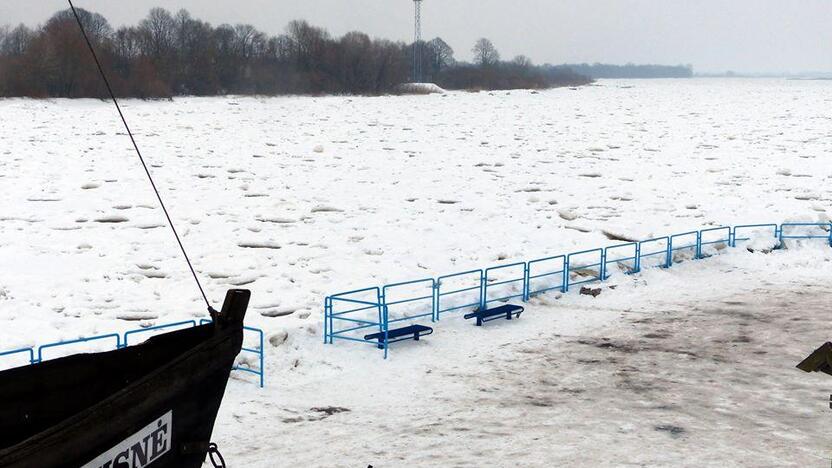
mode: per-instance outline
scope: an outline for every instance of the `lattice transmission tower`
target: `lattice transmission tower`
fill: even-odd
[[[422,82],[422,45],[421,22],[421,4],[423,0],[414,0],[415,10],[415,33],[413,49],[413,82],[417,83]]]

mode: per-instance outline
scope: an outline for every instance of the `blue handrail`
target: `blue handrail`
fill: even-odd
[[[625,273],[629,274],[641,272],[647,258],[661,257],[660,267],[667,268],[673,265],[673,253],[683,250],[692,250],[694,260],[706,257],[703,247],[721,244],[728,247],[736,247],[738,242],[749,240],[747,232],[753,230],[771,230],[773,237],[781,242],[787,239],[826,239],[832,247],[832,223],[785,223],[783,224],[755,224],[730,226],[721,226],[599,248],[522,262],[442,276],[434,282],[434,316],[437,321],[442,313],[473,307],[485,308],[489,303],[519,298],[526,302],[533,296],[552,290],[560,290],[563,294],[573,285],[607,280],[610,265],[626,265],[632,262]],[[421,296],[378,305],[380,310],[378,326],[386,335],[389,324],[413,318],[409,317],[390,320],[387,310],[389,306],[421,300],[428,300],[431,296]],[[372,291],[373,287],[326,297],[324,302],[325,318],[325,343],[328,332],[332,343],[333,299],[342,296],[347,296],[356,292]],[[443,306],[442,299],[479,291],[479,301],[461,305]],[[445,280],[470,275],[473,284],[479,275],[477,286],[456,286],[451,290],[443,290]],[[830,232],[822,235],[795,235],[788,233],[788,228],[801,227],[819,227]],[[504,287],[522,282],[522,294],[505,293],[499,297],[491,297],[489,289]],[[523,277],[493,279],[493,271],[523,267]],[[573,282],[570,273],[580,269],[597,269],[599,274],[588,279]],[[574,260],[577,256],[598,253],[598,260],[578,265]],[[535,280],[543,280],[552,277],[561,277],[560,284],[553,282],[537,286]],[[557,262],[559,259],[562,265],[559,269],[542,267],[548,262]],[[615,252],[624,249],[633,249],[624,255],[614,256]],[[350,338],[351,340],[379,345],[375,342]],[[376,308],[377,304],[366,302],[371,306],[360,310]],[[680,241],[687,237],[692,239],[687,244]],[[401,284],[432,281],[425,279]],[[385,343],[385,357],[388,348]],[[350,313],[360,309],[343,312]],[[711,253],[717,249],[708,249]]]
[[[639,270],[640,272],[643,265],[643,260],[648,257],[660,255],[664,256],[664,262],[663,267],[669,267],[668,259],[670,256],[670,237],[668,236],[645,240],[639,242]],[[654,251],[645,253],[644,245],[651,245],[665,241],[665,248],[662,250]]]
[[[566,266],[564,275],[565,292],[567,292],[571,286],[589,283],[602,280],[604,276],[605,253],[603,248],[599,248],[597,249],[591,249],[568,254],[566,260]],[[574,271],[587,269],[591,270],[595,267],[599,267],[598,275],[585,280],[571,282],[571,273]],[[583,264],[576,266],[572,265],[572,257],[580,256],[597,253],[599,254],[599,259],[597,263]]]
[[[541,294],[548,291],[559,289],[562,293],[566,292],[566,284],[564,281],[565,273],[567,268],[565,255],[558,255],[529,261],[527,264],[527,287],[526,300],[535,295]],[[560,277],[560,284],[532,290],[532,284],[535,279],[547,278],[550,277]],[[560,259],[560,270],[546,271],[548,272],[538,274],[533,272],[534,266],[548,262],[556,261]]]
[[[45,344],[38,347],[37,356],[37,362],[43,362],[43,351],[47,349],[66,346],[74,344],[97,341],[114,338],[116,339],[116,347],[113,349],[118,349],[122,347],[122,343],[121,336],[115,332],[110,334],[100,335],[89,337],[84,337],[76,339]]]
[[[17,349],[8,351],[0,352],[0,357],[10,356],[20,354],[26,354],[28,357],[29,364],[34,364],[37,362],[35,358],[35,354],[33,348],[21,348]]]
[[[485,310],[488,304],[495,302],[502,302],[519,297],[526,298],[526,292],[527,264],[523,262],[514,263],[492,267],[485,269],[485,273],[483,279],[483,290],[480,308]],[[508,293],[508,295],[494,298],[489,298],[488,292],[488,288],[508,284],[515,284],[519,282],[522,282],[522,291],[518,294],[514,294]],[[518,267],[523,267],[522,277],[517,278],[513,277],[507,280],[492,283],[490,280],[490,274],[493,272],[517,268]]]
[[[0,357],[24,353],[28,355],[30,364],[36,364],[44,361],[44,350],[68,346],[75,344],[111,339],[115,339],[115,349],[121,349],[128,346],[130,336],[157,330],[186,326],[197,327],[196,320],[187,320],[174,323],[166,324],[145,328],[130,330],[121,335],[114,333],[99,335],[43,344],[37,348],[37,355],[32,347],[0,352]],[[244,331],[254,332],[258,335],[259,345],[259,351],[251,348],[242,348],[243,352],[255,353],[259,355],[260,371],[260,387],[264,388],[264,331],[253,327],[243,326]],[[255,373],[259,373],[247,368],[236,367],[233,369]],[[211,323],[211,319],[200,319],[200,325]]]
[[[159,325],[140,329],[132,330],[125,332],[123,338],[123,342],[120,347],[124,347],[129,346],[129,337],[133,335],[159,330],[172,328],[177,327],[181,327],[187,325],[194,328],[196,324],[195,320],[188,320],[179,322],[168,324]]]
[[[624,264],[626,268],[626,262],[633,261],[633,266],[625,273],[630,274],[635,273],[639,271],[639,255],[640,251],[638,242],[629,242],[626,243],[605,247],[605,252],[604,279],[609,278],[609,264],[615,264],[619,265]],[[633,251],[632,256],[610,259],[610,251],[614,251],[632,247]]]
[[[773,228],[773,237],[779,239],[780,234],[780,230],[779,225],[775,224],[752,224],[748,225],[739,225],[732,228],[732,247],[737,247],[737,241],[747,241],[752,239],[744,236],[744,238],[738,237],[738,231],[757,230]]]
[[[242,371],[254,374],[259,376],[259,387],[264,389],[265,378],[264,355],[264,334],[263,330],[256,328],[247,326],[243,326],[243,330],[256,333],[258,336],[259,349],[246,348],[244,345],[241,349],[241,352],[246,352],[258,355],[259,365],[259,369],[257,370],[246,367],[234,366],[232,370]],[[212,320],[208,319],[200,319],[199,324],[202,325],[212,323]]]
[[[673,253],[684,250],[692,250],[694,259],[699,258],[699,253],[701,245],[701,233],[697,231],[692,231],[683,233],[671,235],[670,237],[668,249],[668,256],[666,264],[669,268],[674,263],[673,258]],[[694,236],[693,243],[681,246],[674,246],[674,242],[675,240],[684,238]]]

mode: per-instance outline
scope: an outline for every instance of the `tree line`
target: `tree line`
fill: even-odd
[[[334,38],[324,29],[301,20],[289,22],[284,34],[270,36],[247,24],[213,26],[192,16],[184,9],[174,14],[163,8],[154,8],[136,25],[114,29],[102,15],[79,8],[79,15],[118,96],[153,98],[183,95],[260,94],[379,94],[395,92],[398,85],[410,81],[415,50],[421,55],[424,79],[449,89],[492,89],[537,88],[588,83],[589,79],[568,69],[553,70],[535,66],[524,56],[502,62],[496,49],[488,39],[478,40],[474,47],[475,63],[455,61],[453,50],[441,37],[414,45],[370,37],[362,32],[352,32]],[[22,24],[14,28],[0,26],[0,96],[57,97],[104,97],[105,91],[71,10],[62,10],[36,29]]]
[[[675,66],[655,65],[639,65],[633,64],[619,65],[615,65],[595,63],[596,64],[570,64],[565,66],[578,73],[596,79],[630,79],[653,78],[689,78],[693,76],[693,69],[692,65],[679,65]]]

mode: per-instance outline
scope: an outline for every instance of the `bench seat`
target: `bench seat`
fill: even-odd
[[[387,342],[390,343],[412,339],[416,341],[420,341],[420,337],[429,335],[433,333],[433,328],[422,325],[412,325],[395,329],[387,330]],[[379,332],[371,334],[365,335],[364,340],[373,340],[377,339],[379,342],[378,346],[380,349],[384,349],[385,332]]]
[[[476,318],[476,326],[482,326],[482,324],[486,322],[503,318],[510,320],[516,317],[518,318],[524,310],[524,307],[510,304],[506,304],[492,309],[477,310],[464,316],[465,319]]]

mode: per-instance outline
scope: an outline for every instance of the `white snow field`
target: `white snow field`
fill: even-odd
[[[248,374],[233,373],[213,437],[231,466],[262,467],[319,466],[829,466],[828,400],[832,377],[800,372],[793,366],[830,337],[832,250],[819,241],[801,242],[771,253],[732,249],[714,257],[609,280],[598,297],[551,294],[532,300],[519,321],[494,321],[479,329],[458,316],[446,316],[423,341],[393,344],[387,361],[377,348],[344,342],[322,345],[323,297],[337,292],[470,270],[614,244],[613,237],[642,239],[714,226],[792,221],[829,222],[832,203],[832,81],[694,80],[608,81],[576,89],[379,97],[183,98],[170,101],[124,101],[124,110],[212,301],[220,303],[227,288],[245,287],[254,291],[246,323],[266,331],[266,389],[258,389]],[[203,303],[111,104],[103,101],[0,99],[0,351],[206,316]]]

